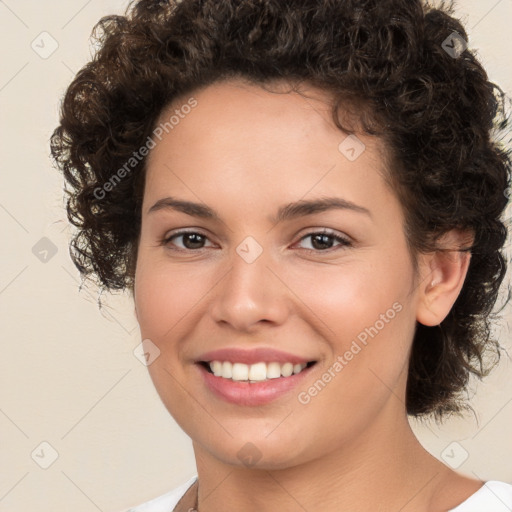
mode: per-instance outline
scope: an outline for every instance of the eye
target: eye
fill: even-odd
[[[299,243],[310,238],[310,248],[303,249],[310,252],[326,252],[333,248],[336,242],[340,247],[348,247],[352,246],[352,242],[347,238],[325,229],[324,230],[310,233],[304,236],[300,239]],[[167,246],[174,245],[176,249],[170,248],[174,250],[191,251],[205,248],[205,243],[209,240],[207,236],[199,232],[191,231],[179,231],[161,240],[161,245]],[[181,239],[181,246],[174,241]]]
[[[305,250],[313,252],[325,252],[333,248],[333,244],[337,241],[340,247],[348,247],[352,246],[351,241],[347,238],[324,229],[324,230],[317,232],[312,232],[302,237],[300,242],[307,239],[311,239],[310,248],[305,248]]]
[[[171,244],[176,246],[174,240],[182,239],[182,247],[178,246],[178,250],[195,250],[204,248],[204,243],[208,240],[207,236],[201,233],[193,231],[181,231],[164,238],[161,242],[161,245],[167,246]]]

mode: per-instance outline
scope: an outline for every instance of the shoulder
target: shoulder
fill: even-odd
[[[155,498],[149,501],[122,511],[123,512],[167,512],[172,511],[175,506],[185,493],[190,486],[194,483],[197,478],[197,474],[186,482],[165,494]]]
[[[503,481],[491,480],[484,483],[482,487],[466,500],[458,506],[448,512],[481,512],[485,509],[485,512],[510,512],[512,509],[512,485]]]

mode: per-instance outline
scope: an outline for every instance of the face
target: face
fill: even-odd
[[[175,116],[148,157],[134,295],[142,339],[151,339],[149,352],[157,356],[147,368],[165,406],[197,447],[224,463],[243,465],[250,456],[263,468],[287,468],[335,452],[383,425],[405,417],[404,395],[408,356],[414,332],[416,299],[413,269],[403,230],[404,217],[400,204],[384,180],[384,148],[378,139],[358,134],[355,142],[334,126],[323,92],[310,88],[303,94],[269,92],[255,85],[233,81],[213,84],[180,100],[162,112],[161,123]],[[212,360],[215,374],[206,369]]]

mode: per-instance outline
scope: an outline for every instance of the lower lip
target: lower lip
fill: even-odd
[[[216,376],[205,369],[204,365],[198,364],[197,365],[207,386],[213,393],[226,401],[237,405],[248,406],[258,406],[267,404],[279,398],[294,389],[306,376],[315,365],[306,368],[299,373],[288,377],[282,377],[253,383],[241,381],[235,381]]]

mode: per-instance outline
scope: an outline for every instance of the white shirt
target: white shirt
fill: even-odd
[[[512,512],[512,485],[501,481],[492,480],[486,482],[479,490],[458,506],[448,512]],[[122,512],[171,512],[188,488],[195,482],[197,475],[196,475],[180,486],[159,497],[155,498],[150,501],[124,511]]]

